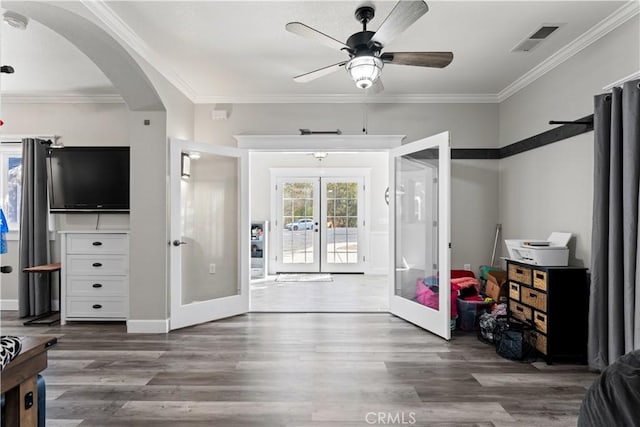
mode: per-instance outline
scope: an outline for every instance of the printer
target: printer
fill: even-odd
[[[568,262],[569,250],[567,245],[572,236],[572,233],[560,232],[552,232],[550,236],[545,240],[523,239],[506,239],[505,243],[507,247],[510,259],[524,263],[543,266],[568,266]]]

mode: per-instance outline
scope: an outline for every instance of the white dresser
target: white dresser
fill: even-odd
[[[63,231],[62,236],[61,305],[60,309],[62,326],[68,321],[81,320],[104,321],[127,320],[129,305],[129,240],[127,231]]]

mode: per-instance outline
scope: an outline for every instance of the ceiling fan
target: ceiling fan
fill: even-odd
[[[400,0],[395,6],[376,32],[367,30],[367,25],[373,18],[376,10],[371,6],[367,5],[359,7],[355,13],[355,17],[363,26],[363,30],[352,34],[344,43],[300,22],[291,22],[286,25],[286,30],[292,33],[321,43],[332,48],[343,50],[348,53],[350,59],[294,77],[295,82],[305,83],[329,74],[344,67],[355,82],[357,87],[363,89],[371,88],[376,92],[382,91],[383,87],[380,77],[384,63],[437,68],[443,68],[450,64],[453,59],[453,52],[381,52],[391,40],[404,31],[428,11],[428,5],[423,1],[404,1]]]

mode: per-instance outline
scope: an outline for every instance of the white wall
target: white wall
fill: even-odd
[[[551,145],[514,156],[500,161],[500,220],[503,225],[503,238],[546,238],[551,231],[567,231],[575,234],[570,253],[570,264],[589,267],[590,257],[593,187],[593,131]],[[593,113],[593,96],[603,92],[602,87],[640,70],[640,52],[639,48],[640,18],[637,16],[500,104],[500,145],[504,146],[550,129],[549,120],[573,120]]]
[[[345,134],[362,134],[363,120],[365,109],[367,113],[367,128],[369,134],[396,134],[407,135],[406,143],[448,130],[451,134],[453,148],[485,148],[498,147],[498,104],[372,104],[365,106],[361,104],[227,104],[223,105],[196,105],[194,135],[196,141],[235,146],[234,134],[298,134],[299,127],[315,130],[334,130],[338,128]],[[468,262],[476,272],[478,265],[489,263],[498,213],[498,174],[497,161],[485,160],[453,161],[452,174],[452,268],[460,268]],[[230,114],[227,120],[215,121],[210,118],[213,109],[224,109]],[[353,157],[351,165],[360,165],[358,157]],[[264,199],[265,195],[252,192],[252,196]],[[264,200],[256,202],[264,207]]]

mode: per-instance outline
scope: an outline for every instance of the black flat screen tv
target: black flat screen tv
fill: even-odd
[[[47,166],[50,212],[55,213],[74,213],[103,212],[120,213],[129,211],[130,184],[130,158],[129,147],[66,147],[48,149]]]

